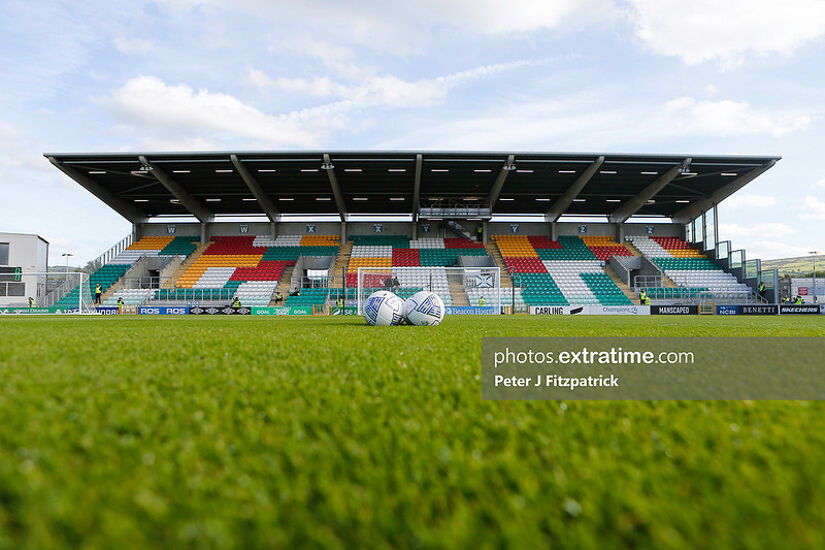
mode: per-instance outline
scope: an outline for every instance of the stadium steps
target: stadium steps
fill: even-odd
[[[199,244],[195,250],[178,268],[174,273],[169,281],[163,284],[161,288],[168,289],[175,288],[179,279],[186,271],[203,253],[212,243],[212,240],[202,245]]]
[[[488,253],[495,261],[497,266],[500,268],[500,286],[503,288],[512,288],[513,286],[512,279],[508,269],[504,261],[504,259],[494,241],[489,241],[485,246]]]
[[[628,298],[635,305],[641,305],[640,299],[638,297],[632,290],[618,275],[610,266],[606,265],[603,268],[605,272],[610,278]]]
[[[140,271],[144,269],[146,260],[142,258],[135,263],[103,292],[101,296],[101,302],[105,303],[107,299],[114,297],[116,293],[124,290],[124,279],[130,278],[134,276],[135,271]]]
[[[624,246],[635,256],[644,256],[634,244],[630,241],[625,241]],[[665,287],[675,288],[678,286],[662,272],[662,286]]]
[[[273,298],[270,303],[270,306],[275,306],[274,295],[280,292],[284,298],[284,303],[289,294],[292,288],[290,288],[292,276],[294,270],[294,266],[287,266],[284,270],[274,293],[273,294]],[[277,305],[284,305],[282,303]]]
[[[333,276],[330,285],[333,288],[344,288],[346,280],[341,280],[341,274],[346,273],[351,256],[353,245],[352,241],[346,241],[339,249],[339,250],[333,270]]]
[[[470,304],[462,284],[450,277],[448,277],[449,281],[448,281],[450,293],[452,300],[452,305],[457,306],[469,306]]]

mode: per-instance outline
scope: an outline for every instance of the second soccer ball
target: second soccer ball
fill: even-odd
[[[435,293],[428,291],[419,291],[409,298],[404,303],[404,316],[409,324],[420,326],[436,326],[443,320],[445,313],[445,308],[442,299]]]

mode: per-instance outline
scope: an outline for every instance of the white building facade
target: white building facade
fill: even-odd
[[[20,307],[28,305],[28,297],[34,298],[37,305],[41,304],[47,290],[46,276],[26,276],[32,273],[45,273],[48,267],[49,243],[38,235],[0,232],[0,307]]]

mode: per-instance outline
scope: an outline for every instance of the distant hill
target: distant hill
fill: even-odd
[[[780,276],[785,275],[810,275],[813,269],[814,259],[816,262],[817,271],[818,275],[825,273],[825,255],[815,255],[799,257],[769,260],[763,260],[761,265],[763,270],[777,269]]]

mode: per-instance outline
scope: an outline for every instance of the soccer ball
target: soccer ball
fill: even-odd
[[[405,301],[404,306],[404,315],[408,323],[419,326],[436,326],[443,320],[445,313],[444,305],[442,300],[437,294],[427,291],[419,291]]]
[[[403,320],[404,301],[392,292],[386,291],[376,291],[368,297],[363,307],[363,315],[368,325],[381,326],[399,325]]]

